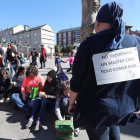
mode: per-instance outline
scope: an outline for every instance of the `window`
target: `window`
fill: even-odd
[[[23,39],[24,38],[27,36],[23,35]]]
[[[10,31],[10,34],[12,34],[12,31]]]
[[[61,38],[61,33],[59,33],[59,38]]]
[[[66,39],[63,39],[63,44],[66,44]]]
[[[37,36],[37,33],[34,33],[34,36]]]
[[[22,36],[19,36],[19,39],[22,39]]]
[[[75,30],[77,31],[73,31],[73,36],[80,36],[80,30]]]
[[[8,32],[6,32],[6,35],[8,35]]]
[[[68,38],[68,44],[71,44],[71,38]]]
[[[61,43],[61,38],[59,38],[59,46]]]
[[[27,44],[28,48],[30,45],[29,41]]]
[[[66,44],[64,44],[64,48],[66,49]]]
[[[66,33],[63,33],[63,38],[66,38]]]
[[[27,34],[27,38],[29,38],[29,34]]]
[[[34,45],[37,45],[37,41],[36,42],[35,40]]]
[[[10,38],[10,42],[13,42],[12,38]]]
[[[68,37],[71,37],[71,32],[68,32]]]

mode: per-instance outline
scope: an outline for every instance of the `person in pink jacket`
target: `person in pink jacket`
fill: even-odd
[[[71,57],[64,62],[67,63],[69,61],[70,68],[66,71],[68,72],[71,71],[73,66],[74,56],[74,52],[71,52]]]
[[[34,99],[29,99],[30,93],[30,86],[33,87],[38,87],[39,85],[39,89],[38,92],[43,91],[44,84],[44,80],[42,76],[38,74],[38,69],[34,66],[32,65],[28,67],[26,73],[26,78],[25,78],[21,87],[21,93],[18,93],[12,94],[11,98],[14,103],[15,101],[15,103],[22,111],[26,112],[27,110],[27,113],[30,107],[32,108],[33,107]]]

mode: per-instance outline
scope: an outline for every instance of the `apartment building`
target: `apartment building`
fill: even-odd
[[[80,27],[75,27],[77,28],[73,28],[61,30],[56,34],[57,38],[57,45],[61,45],[65,47],[63,48],[66,48],[68,46],[66,45],[73,44],[74,46],[76,46],[74,45],[79,46],[81,42],[80,31]],[[132,34],[131,28],[134,26],[130,26],[125,24],[125,33],[128,34]],[[136,35],[139,36],[139,32],[137,31],[138,32],[134,34],[138,34]]]
[[[80,27],[75,27],[77,28],[73,28],[61,30],[58,32],[56,36],[57,36],[57,44],[60,45],[64,46],[65,49],[69,44],[73,44],[74,45],[79,46],[81,42],[80,31]]]
[[[6,47],[5,44],[9,42],[13,42],[13,44],[21,48],[24,48],[24,46],[31,47],[31,51],[34,47],[39,53],[41,44],[43,44],[46,48],[48,55],[51,51],[48,47],[54,48],[54,31],[53,32],[52,28],[47,24],[44,25],[39,26],[32,28],[31,29],[28,25],[24,25],[24,27],[21,25],[16,26],[2,31],[0,33],[0,39],[4,38],[5,40],[5,42],[3,46],[1,47]],[[53,53],[54,51],[54,49],[53,48]],[[22,52],[22,49],[21,50]],[[23,50],[24,52],[24,49]]]

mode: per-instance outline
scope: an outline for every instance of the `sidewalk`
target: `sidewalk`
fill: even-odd
[[[35,126],[34,126],[30,129],[25,129],[25,125],[27,124],[28,120],[29,119],[25,118],[25,114],[20,110],[15,110],[13,104],[10,105],[5,103],[5,104],[0,103],[0,140],[29,140],[57,140],[55,136],[54,125],[54,123],[56,119],[56,117],[54,113],[54,110],[50,110],[46,113],[44,117],[42,126],[41,130],[37,133],[34,133],[34,130]],[[137,120],[137,123],[133,124],[128,124],[128,126],[126,127],[121,127],[121,140],[140,140],[140,120]],[[46,64],[46,69],[39,69],[39,73],[46,79],[46,75],[48,71],[52,69],[54,66],[54,59],[48,59],[47,63]],[[88,140],[87,134],[86,134],[85,130],[81,130],[81,135],[78,137],[73,140]],[[64,72],[69,68],[69,64],[67,63],[63,63],[62,66],[64,70]],[[26,67],[29,65],[28,59],[26,65],[22,65]],[[71,78],[71,73],[67,74],[68,77]],[[63,58],[61,59],[65,60],[68,58]]]

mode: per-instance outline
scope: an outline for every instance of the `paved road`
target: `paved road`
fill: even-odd
[[[34,133],[34,130],[35,126],[34,126],[29,130],[30,129],[25,129],[25,125],[27,124],[28,120],[23,112],[19,110],[15,110],[13,104],[9,104],[11,105],[4,103],[5,104],[0,103],[0,140],[28,140],[26,139],[35,140],[56,140],[54,128],[54,122],[56,119],[54,112],[54,110],[50,110],[45,114],[44,119],[42,124],[42,128],[38,133]],[[128,124],[128,126],[126,127],[121,127],[121,140],[140,140],[140,120],[137,120],[137,123],[133,124]],[[49,59],[47,63],[47,68],[45,69],[39,69],[39,73],[46,79],[46,75],[48,71],[54,67],[54,59]],[[81,134],[80,137],[73,139],[76,140],[88,140],[87,134],[86,134],[85,130],[81,130]],[[68,63],[66,64],[62,64],[62,66],[64,69],[65,72],[68,67],[69,69],[69,65]],[[27,67],[29,63],[28,62],[23,66]],[[71,74],[67,74],[69,78],[71,78]],[[65,60],[66,60],[66,58],[62,58]]]

